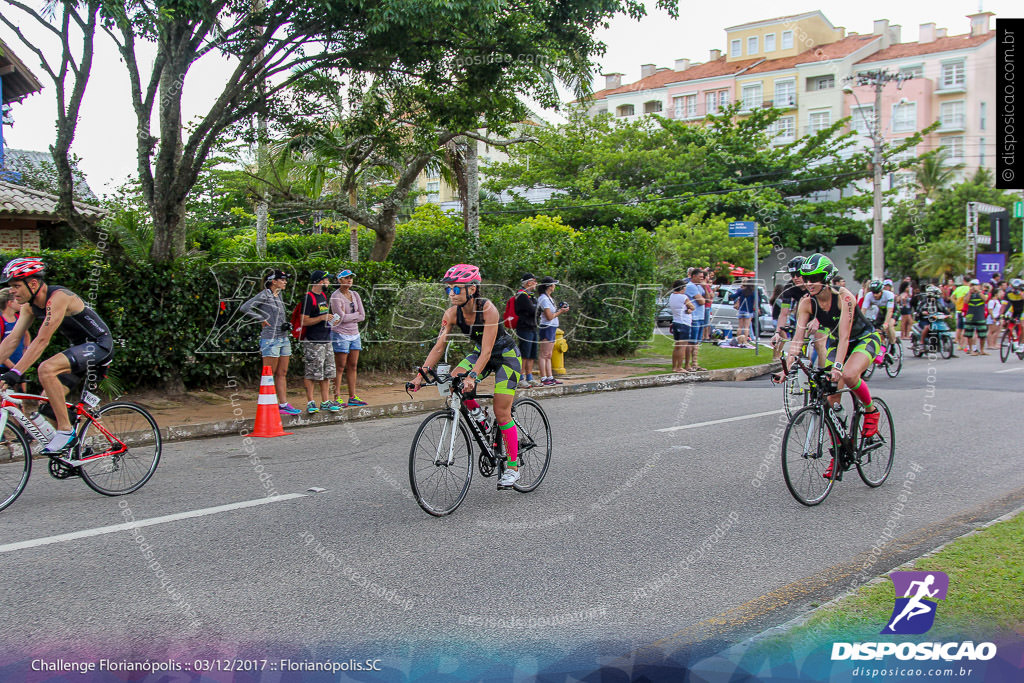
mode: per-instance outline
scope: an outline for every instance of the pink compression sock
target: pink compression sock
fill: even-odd
[[[858,379],[858,384],[850,389],[853,394],[862,404],[866,408],[870,408],[872,403],[870,392],[867,383],[860,379]]]
[[[507,458],[511,467],[518,467],[518,440],[517,429],[514,421],[510,420],[506,425],[499,425],[506,448]]]

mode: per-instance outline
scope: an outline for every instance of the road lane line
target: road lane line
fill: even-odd
[[[783,412],[783,408],[772,411],[764,412],[710,421],[653,430],[657,432],[671,432],[679,430],[689,429],[744,420],[778,414]]]
[[[1022,367],[1016,367],[1002,370],[996,371],[996,374],[999,374],[1013,372],[1017,371],[1024,370],[1024,366],[1020,366]]]
[[[304,494],[287,494],[278,496],[240,502],[162,516],[80,531],[12,543],[0,546],[0,553],[4,553],[19,550],[118,532],[138,527],[144,527],[186,519],[210,515],[308,496]]]

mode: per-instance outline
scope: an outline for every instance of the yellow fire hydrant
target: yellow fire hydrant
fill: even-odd
[[[556,338],[553,346],[552,357],[552,370],[554,374],[563,375],[567,372],[564,366],[564,355],[568,349],[568,345],[564,337],[564,332],[560,329],[556,329]]]

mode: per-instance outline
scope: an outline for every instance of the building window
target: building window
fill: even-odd
[[[705,103],[706,105],[705,110],[707,114],[712,114],[717,113],[719,109],[717,101],[718,94],[716,91],[706,92],[705,99]]]
[[[915,159],[917,154],[916,147],[911,147],[890,157],[890,161],[894,167],[899,167]]]
[[[808,132],[812,134],[828,128],[831,124],[831,110],[823,110],[825,111],[810,112],[809,119]]]
[[[807,91],[813,91],[831,89],[835,87],[835,78],[834,74],[812,77],[807,79]]]
[[[428,181],[426,185],[426,192],[439,192],[440,186],[440,181]]]
[[[945,137],[940,139],[941,145],[948,150],[948,159],[947,163],[954,164],[962,163],[964,160],[964,138],[961,136],[955,136],[951,137]]]
[[[899,73],[905,77],[914,78],[919,78],[923,77],[923,65],[913,65],[899,68]]]
[[[758,84],[746,85],[742,87],[742,109],[748,111],[762,106],[762,86],[759,82]]]
[[[986,125],[987,109],[986,102],[980,102],[980,111],[979,113],[980,117],[979,122],[980,120],[979,126],[981,130],[986,130]]]
[[[793,47],[793,31],[783,31],[781,34],[781,49],[785,50]]]
[[[765,35],[764,40],[764,46],[765,52],[770,52],[775,51],[776,47],[776,36],[773,32]]]
[[[719,95],[718,100],[720,109],[724,109],[730,105],[730,91],[726,90],[721,90],[723,91],[719,91]]]
[[[747,55],[753,55],[758,53],[759,49],[758,45],[759,41],[757,36],[752,36],[747,38]]]
[[[626,117],[633,116],[635,112],[634,105],[632,104],[624,104],[617,107],[616,112],[617,116],[622,117]]]
[[[984,167],[985,165],[985,149],[986,139],[983,137],[979,139],[979,166]]]
[[[783,81],[775,81],[774,106],[779,107],[791,106],[795,104],[795,80],[787,80]]]
[[[943,128],[963,128],[965,124],[964,107],[964,101],[956,101],[952,102],[943,102],[940,109],[940,126]]]
[[[697,94],[691,94],[689,95],[679,96],[674,98],[674,113],[676,119],[691,118],[697,116]]]
[[[916,103],[898,103],[893,106],[893,111],[892,130],[894,133],[907,132],[912,132],[916,130],[917,119],[916,114]]]
[[[795,140],[795,117],[789,116],[780,118],[772,124],[769,129],[769,134],[772,135],[772,141],[777,144],[781,144]]]
[[[960,88],[965,87],[966,78],[965,65],[964,61],[957,61],[943,64],[941,68],[940,85],[939,90],[947,89]]]
[[[851,129],[855,134],[865,136],[871,136],[874,129],[874,105],[865,105],[852,108],[851,113]]]
[[[730,42],[730,57],[736,57],[741,56],[742,43],[740,39],[735,39]]]
[[[644,103],[644,114],[660,113],[663,109],[663,103],[659,100],[647,101],[649,102]]]

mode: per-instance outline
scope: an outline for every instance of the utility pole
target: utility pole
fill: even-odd
[[[859,72],[856,76],[845,79],[849,81],[855,81],[858,86],[871,86],[874,90],[874,109],[870,135],[873,146],[872,164],[873,168],[873,224],[871,244],[871,270],[873,279],[883,279],[885,275],[884,252],[884,234],[882,222],[882,175],[883,171],[882,154],[883,139],[881,126],[882,94],[886,84],[891,81],[896,81],[899,89],[903,81],[913,77],[907,74],[890,72],[886,68],[871,71]],[[851,88],[847,87],[844,92],[856,95]]]

